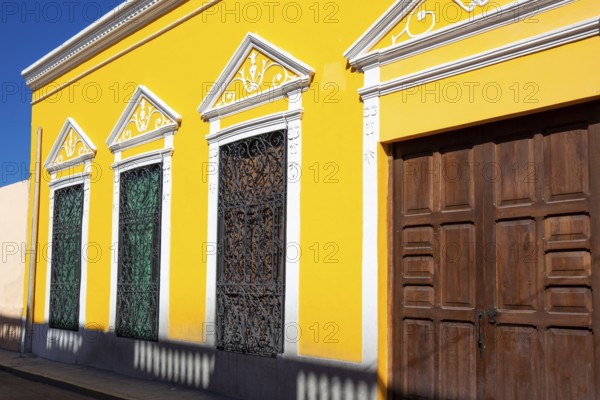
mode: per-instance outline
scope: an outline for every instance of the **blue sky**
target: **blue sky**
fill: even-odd
[[[29,178],[31,105],[31,95],[21,76],[21,71],[70,38],[84,28],[118,5],[121,1],[114,0],[84,1],[62,0],[53,1],[41,0],[36,1],[28,0],[7,1],[3,0],[0,4],[0,65],[0,113],[2,146],[0,146],[0,187]]]

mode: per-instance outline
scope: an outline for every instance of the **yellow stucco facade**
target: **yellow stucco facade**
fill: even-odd
[[[378,398],[384,399],[390,368],[390,254],[392,247],[390,213],[390,143],[600,98],[600,38],[597,33],[600,5],[596,0],[556,1],[530,1],[505,12],[514,16],[494,26],[503,8],[515,6],[512,2],[441,0],[403,2],[380,2],[359,5],[352,2],[322,3],[300,0],[273,8],[264,4],[224,1],[205,3],[181,0],[166,13],[149,21],[35,88],[33,95],[31,143],[36,143],[36,128],[42,127],[41,158],[46,161],[67,118],[73,118],[97,149],[91,149],[80,141],[76,131],[69,131],[59,155],[61,163],[92,152],[89,200],[89,243],[93,245],[88,256],[84,328],[110,333],[111,262],[115,256],[113,238],[114,154],[106,142],[139,85],[144,85],[182,118],[178,122],[158,113],[147,122],[152,126],[178,125],[173,136],[168,327],[167,341],[203,346],[206,341],[210,155],[207,138],[212,126],[197,110],[247,34],[256,34],[312,68],[314,73],[302,95],[302,163],[300,185],[298,299],[285,299],[297,303],[299,331],[297,357],[304,360],[329,361],[365,369],[365,332],[374,332]],[[44,171],[40,187],[39,243],[33,316],[35,324],[46,324],[48,264],[46,251],[49,238],[51,173]],[[249,88],[243,79],[228,82],[225,92],[209,107],[226,106],[240,94],[265,91],[299,78],[298,73],[283,67],[270,69],[259,85]],[[365,167],[375,170],[375,249],[378,264],[365,270],[364,198],[363,183]],[[293,99],[285,97],[216,117],[222,130],[290,109]],[[363,137],[369,126],[366,108],[376,98],[376,152],[365,153]],[[162,137],[121,151],[122,160],[163,149]],[[256,50],[248,56],[237,72],[279,61]],[[117,142],[141,136],[145,130],[133,124],[117,136]],[[365,271],[371,271],[378,291],[364,294]],[[366,318],[363,308],[367,298],[375,299],[375,320]],[[56,178],[79,174],[86,168],[80,164],[58,172]],[[353,42],[367,32],[377,32],[370,35],[343,56]],[[418,40],[424,43],[414,50],[393,54]],[[369,28],[381,15],[391,17]],[[140,115],[145,105],[138,104],[133,112]],[[36,147],[30,152],[34,171]]]

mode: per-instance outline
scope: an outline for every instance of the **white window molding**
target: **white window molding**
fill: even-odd
[[[200,106],[198,110],[204,120],[210,122],[210,133],[206,138],[209,144],[208,215],[208,231],[206,248],[207,258],[206,308],[204,338],[206,344],[216,346],[216,295],[217,273],[219,163],[220,146],[250,137],[279,130],[287,130],[287,173],[286,236],[286,265],[284,317],[284,357],[297,357],[299,336],[299,269],[300,257],[290,253],[300,249],[300,185],[302,158],[302,93],[308,89],[314,76],[314,69],[255,34],[249,33],[241,44]],[[283,98],[289,102],[287,111],[243,122],[221,130],[221,118]],[[227,98],[228,88],[237,81],[244,84],[245,93],[239,98],[236,92]],[[277,68],[278,73],[268,87],[263,85],[266,71],[270,68]],[[246,69],[249,60],[251,67]]]
[[[294,357],[298,355],[299,309],[299,258],[289,253],[300,248],[300,177],[301,165],[302,121],[303,111],[300,100],[290,102],[289,111],[270,115],[249,121],[221,130],[219,120],[211,122],[211,134],[206,137],[209,144],[209,189],[208,212],[207,267],[207,284],[205,326],[216,327],[216,307],[218,220],[219,162],[220,146],[239,140],[269,132],[280,130],[287,130],[287,171],[288,175],[287,186],[286,221],[286,260],[284,333],[284,357]],[[216,336],[205,330],[205,343],[211,346],[216,346]],[[301,96],[298,91],[295,95]]]
[[[50,188],[49,227],[48,234],[49,241],[47,255],[47,266],[46,285],[45,304],[44,323],[49,324],[50,308],[50,297],[52,270],[52,266],[54,215],[54,200],[56,191],[72,186],[83,185],[84,189],[82,230],[81,235],[81,262],[80,279],[79,312],[79,326],[83,328],[86,324],[87,279],[88,263],[87,251],[89,246],[88,242],[89,234],[90,198],[90,190],[91,162],[86,162],[85,167],[85,172],[58,180],[52,180],[49,184]]]
[[[158,340],[167,340],[169,335],[170,279],[171,231],[172,175],[172,159],[174,152],[174,137],[181,122],[181,117],[148,89],[140,85],[108,138],[107,143],[114,155],[114,162],[112,166],[114,172],[113,191],[112,236],[112,245],[109,314],[109,332],[115,332],[117,308],[117,293],[119,266],[119,226],[120,204],[120,176],[124,172],[153,164],[162,164],[161,246],[158,324]],[[163,138],[163,149],[153,151],[122,159],[122,151]],[[138,123],[142,117],[146,119],[146,129],[140,129],[137,136],[129,137],[125,134],[128,126],[134,124],[139,127]],[[154,112],[160,120],[153,125],[149,125]],[[145,115],[136,113],[138,106],[147,111]],[[144,99],[153,109],[145,108]]]
[[[50,175],[50,180],[48,240],[45,304],[44,315],[44,323],[49,324],[50,308],[50,293],[51,289],[53,240],[55,196],[56,191],[72,186],[83,185],[84,190],[81,241],[81,256],[79,300],[79,327],[85,326],[86,318],[88,262],[90,203],[92,162],[96,153],[96,147],[86,134],[72,118],[67,118],[48,156],[45,167]],[[57,179],[57,173],[82,164],[84,165],[84,172]]]

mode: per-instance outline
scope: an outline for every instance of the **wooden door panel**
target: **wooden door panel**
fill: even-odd
[[[547,398],[556,400],[571,399],[583,400],[596,398],[596,386],[594,366],[594,352],[593,335],[589,330],[552,328],[545,333],[546,363],[546,375],[545,380],[547,388]]]
[[[441,155],[440,177],[441,181],[441,199],[442,203],[441,207],[442,211],[468,210],[473,208],[475,203],[474,172],[474,157],[472,149],[461,149],[452,151],[445,150]]]
[[[443,226],[440,229],[441,246],[440,269],[442,307],[449,307],[475,309],[475,270],[476,266],[475,251],[476,240],[474,224],[452,224]]]
[[[504,326],[500,325],[496,334],[495,347],[498,363],[497,374],[498,394],[497,399],[510,400],[515,399],[540,399],[539,370],[539,359],[538,355],[540,351],[539,340],[539,335],[535,327],[512,325]]]
[[[486,178],[495,182],[497,203],[500,207],[505,206],[513,206],[519,204],[530,204],[536,200],[535,183],[534,145],[532,136],[518,136],[508,140],[499,141],[495,146],[495,163],[486,165]]]
[[[553,313],[569,313],[588,314],[592,312],[592,293],[590,288],[582,287],[549,287],[546,291],[546,311]]]
[[[473,324],[467,323],[442,322],[440,330],[441,334],[439,338],[440,358],[440,393],[439,398],[451,400],[476,399],[477,379],[476,380],[477,354],[471,350],[477,347],[477,336]]]
[[[434,292],[432,286],[416,285],[405,285],[404,290],[404,306],[408,308],[430,308],[434,306]]]
[[[544,143],[545,161],[544,165],[545,179],[545,199],[549,202],[569,200],[586,197],[589,193],[588,129],[557,131],[544,136]]]
[[[428,255],[426,256],[406,256],[403,261],[403,269],[402,273],[406,280],[406,282],[410,282],[411,279],[420,278],[422,283],[425,279],[428,283],[432,283],[434,267],[434,260],[433,255]]]
[[[425,254],[430,255],[434,255],[434,229],[430,226],[418,226],[414,227],[408,227],[403,230],[403,245],[405,254],[416,254],[421,255]]]
[[[538,309],[538,294],[536,252],[536,225],[534,220],[528,219],[501,221],[496,224],[496,241],[495,245],[496,253],[496,275],[498,280],[497,297],[497,308],[515,310],[525,310],[534,311]]]
[[[588,215],[583,214],[578,215],[552,216],[545,218],[545,226],[546,236],[545,249],[548,251],[566,249],[576,247],[584,247],[589,248],[590,232],[590,219]]]
[[[418,214],[429,213],[433,212],[434,202],[437,192],[434,197],[434,184],[438,180],[435,174],[433,154],[421,155],[411,157],[406,160],[403,167],[404,173],[403,179],[404,207],[405,214]]]
[[[421,397],[427,399],[433,399],[434,392],[436,343],[435,345],[436,334],[434,323],[430,321],[406,319],[403,323],[403,333],[402,348],[403,352],[402,365],[402,391],[414,397]]]
[[[571,282],[576,285],[591,285],[591,263],[592,261],[591,254],[588,250],[580,251],[561,251],[548,253],[545,255],[546,273],[547,280],[549,285],[559,285]]]

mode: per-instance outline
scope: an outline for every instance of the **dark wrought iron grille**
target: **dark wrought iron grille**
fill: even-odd
[[[285,282],[285,240],[287,145],[285,131],[276,131],[227,144],[220,148],[219,187],[219,203],[217,295],[217,347],[223,350],[266,356],[272,356],[283,351],[284,296]]]
[[[119,244],[119,255],[118,259],[119,269],[117,295],[117,311],[116,332],[118,336],[146,340],[158,340],[158,320],[161,229],[162,181],[162,164],[154,164],[122,173],[120,185]]]
[[[54,215],[52,239],[51,277],[50,298],[50,308],[49,325],[54,328],[70,330],[78,330],[81,266],[82,228],[84,188],[82,184],[57,190],[54,195]]]

